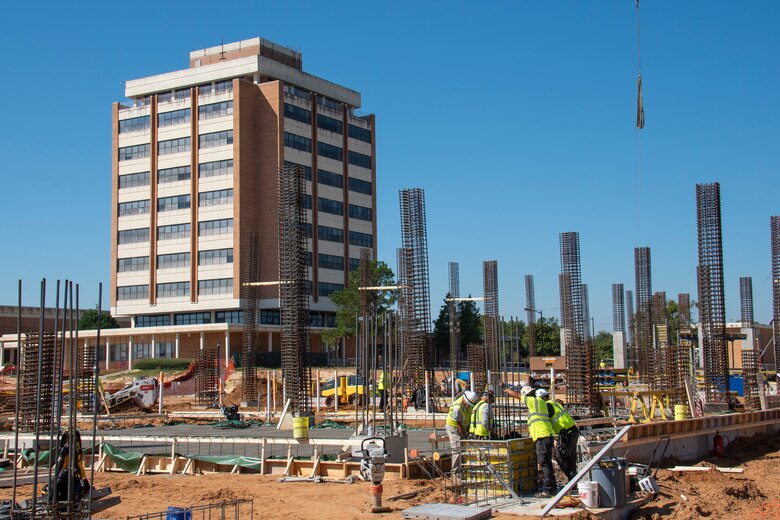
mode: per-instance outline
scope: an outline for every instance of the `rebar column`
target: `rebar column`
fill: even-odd
[[[744,388],[744,403],[746,411],[751,411],[760,410],[760,404],[758,380],[758,370],[759,366],[758,359],[758,352],[753,349],[748,350],[742,350],[742,368]]]
[[[637,358],[637,365],[640,381],[652,387],[655,385],[655,359],[653,345],[653,300],[651,270],[651,255],[649,247],[636,247],[635,251],[635,276],[636,312],[634,317],[635,327],[635,339]]]
[[[595,333],[591,326],[591,318],[589,308],[589,299],[588,284],[580,284],[580,294],[583,316],[584,336],[583,336],[585,344],[592,344]]]
[[[242,336],[242,399],[247,402],[255,401],[258,397],[257,378],[258,324],[259,312],[258,305],[260,296],[258,286],[247,285],[248,283],[260,281],[259,242],[259,235],[255,232],[250,232],[245,236],[241,275],[242,284],[241,289],[242,306],[244,321]]]
[[[678,293],[678,325],[679,333],[681,334],[690,335],[691,319],[690,296],[688,293]]]
[[[728,352],[725,331],[725,311],[720,193],[719,183],[696,185],[698,245],[699,263],[697,267],[697,273],[699,304],[699,315],[703,337],[699,338],[703,355],[705,398],[707,403],[725,405],[729,403]]]
[[[309,306],[310,285],[305,257],[306,245],[306,237],[304,231],[305,215],[303,202],[305,191],[304,172],[300,165],[286,165],[279,169],[278,188],[278,202],[279,286],[282,371],[286,389],[286,395],[290,402],[290,412],[295,415],[308,414],[311,408],[309,400],[311,375],[310,363]]]
[[[754,322],[753,302],[752,277],[740,277],[740,292],[741,314],[741,323],[745,326],[752,326]]]
[[[570,308],[570,316],[562,326],[571,330],[571,342],[582,342],[585,337],[585,331],[581,294],[581,270],[579,236],[578,232],[565,232],[560,234],[561,274],[566,275],[568,286],[565,291],[569,295],[569,301],[564,303]]]
[[[429,332],[430,322],[430,295],[426,216],[424,190],[418,188],[402,189],[399,194],[401,214],[402,248],[403,259],[401,299],[403,327],[403,346],[406,356],[404,363],[406,367],[404,378],[407,394],[425,386],[425,373],[432,374],[432,356],[430,350]]]
[[[485,391],[487,380],[487,358],[484,344],[477,344],[471,343],[467,345],[467,369],[469,370],[474,390],[479,393]]]
[[[203,348],[198,351],[196,359],[195,374],[195,401],[198,406],[214,406],[219,398],[219,379],[220,375],[219,348]]]
[[[770,216],[770,222],[771,244],[771,268],[773,299],[774,349],[774,358],[776,371],[780,363],[777,361],[780,360],[780,216]]]
[[[459,277],[459,264],[456,262],[449,262],[448,266],[449,282],[448,318],[449,320],[449,339],[450,369],[456,374],[459,369],[460,347],[460,324],[459,307],[455,299],[460,298]]]
[[[525,277],[526,306],[527,312],[527,332],[528,342],[529,358],[536,356],[536,322],[535,291],[534,276],[528,273]]]
[[[624,285],[621,283],[616,283],[612,285],[613,320],[613,332],[626,332],[625,315],[625,299]]]
[[[18,409],[18,425],[20,432],[33,432],[36,428],[36,407],[40,402],[40,412],[37,416],[38,430],[47,432],[51,429],[52,411],[52,404],[54,396],[53,381],[52,376],[54,371],[55,355],[55,338],[53,333],[45,331],[41,338],[38,332],[27,331],[23,341],[19,360],[18,375],[20,382]],[[40,387],[38,385],[40,373]],[[42,364],[38,363],[40,357]]]
[[[626,304],[626,333],[627,355],[627,361],[626,368],[632,368],[636,372],[638,369],[638,358],[635,340],[635,328],[634,297],[632,290],[625,290]]]
[[[499,310],[498,277],[497,264],[496,260],[483,261],[484,319],[484,344],[486,352],[486,358],[487,368],[492,374],[497,375],[500,369],[500,334],[501,322]]]

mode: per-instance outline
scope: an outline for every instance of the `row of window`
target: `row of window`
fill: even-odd
[[[204,120],[231,115],[233,114],[233,100],[205,105],[198,107],[198,120]],[[191,108],[165,112],[158,114],[158,127],[166,127],[189,123],[191,119]],[[144,131],[150,128],[150,116],[147,115],[134,118],[119,120],[119,133],[122,134]]]
[[[147,198],[146,200],[130,201],[132,202],[119,203],[118,208],[118,216],[140,215],[149,213],[150,209],[150,202]]]
[[[198,222],[198,232],[199,236],[209,236],[233,233],[233,218]],[[188,238],[190,237],[191,229],[190,223],[184,223],[157,227],[157,239],[162,240]],[[148,242],[150,238],[149,228],[136,228],[138,229],[121,230],[118,234],[118,244],[124,244],[141,243]]]
[[[210,312],[194,312],[190,313],[174,314],[174,325],[208,324],[212,322],[212,316]],[[159,314],[157,315],[143,315],[135,317],[135,327],[148,327],[171,326],[171,314]],[[243,323],[243,311],[215,311],[214,323]]]
[[[182,88],[174,91],[170,91],[157,94],[158,103],[162,103],[167,102],[174,100],[182,100],[190,98],[191,93],[189,88]]]
[[[360,140],[371,144],[371,131],[351,124],[348,124],[348,136],[357,140]]]
[[[199,147],[203,149],[233,144],[233,129],[222,131],[209,133],[199,135]],[[191,137],[187,137],[177,138],[158,142],[158,155],[166,155],[191,151]],[[119,161],[124,161],[149,157],[150,149],[150,144],[144,144],[119,148]]]
[[[199,251],[198,256],[198,265],[212,265],[233,263],[233,248]],[[190,252],[179,252],[181,253],[163,254],[157,256],[157,269],[163,269],[182,268],[190,266]],[[125,258],[118,260],[118,272],[143,271],[148,269],[149,263],[149,256]]]
[[[218,279],[202,280],[198,281],[198,295],[219,294],[227,294],[232,293],[233,283],[233,278],[226,278],[224,279]],[[168,297],[181,297],[190,295],[190,282],[157,283],[157,296],[161,298]],[[149,285],[134,285],[132,286],[121,286],[117,287],[117,299],[122,301],[144,299],[148,298],[149,290]]]
[[[205,207],[229,204],[233,202],[233,189],[219,190],[199,193],[199,207]],[[189,209],[191,206],[191,195],[185,194],[166,197],[162,197],[157,200],[157,208],[158,212],[162,212]],[[119,216],[138,215],[147,214],[150,209],[150,200],[143,200],[120,203],[118,207]]]
[[[204,163],[200,163],[198,167],[198,173],[200,178],[204,178],[225,175],[232,175],[233,171],[233,159],[226,159],[228,160],[215,161]],[[171,168],[167,168],[158,170],[158,184],[187,180],[191,178],[191,167],[188,165]],[[144,172],[122,175],[119,176],[119,189],[148,186],[150,183],[150,172]]]
[[[309,153],[311,152],[311,139],[291,133],[285,131],[284,136],[284,146],[288,147]],[[320,156],[340,161],[343,161],[343,148],[323,142],[317,142],[317,152]],[[350,150],[348,153],[348,162],[353,165],[371,170],[372,164],[371,156]]]
[[[318,238],[321,240],[343,243],[344,239],[344,231],[341,229],[320,225],[318,228]],[[371,234],[362,233],[354,231],[349,231],[349,244],[362,247],[373,247],[373,238]]]
[[[218,94],[228,92],[232,92],[233,88],[233,80],[223,80],[211,84],[207,84],[198,86],[198,92],[200,96],[211,94]]]
[[[185,109],[177,110],[158,114],[158,127],[165,127],[174,126],[180,124],[189,123],[191,118],[191,110],[188,108]]]
[[[318,197],[318,207],[319,211],[336,215],[343,216],[343,203],[338,201],[321,197]]]
[[[350,204],[349,205],[349,217],[361,220],[372,221],[372,209],[366,207]]]

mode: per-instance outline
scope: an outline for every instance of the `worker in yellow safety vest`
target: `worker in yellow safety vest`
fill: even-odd
[[[387,378],[388,376],[386,371],[382,370],[378,379],[377,388],[380,398],[380,402],[379,407],[384,410],[386,405],[387,395]]]
[[[559,436],[553,453],[553,457],[569,481],[577,474],[577,446],[580,433],[573,418],[565,409],[562,404],[551,397],[545,389],[537,389],[536,396],[545,400],[552,425],[554,433]]]
[[[554,431],[547,408],[547,403],[535,395],[536,389],[525,384],[519,393],[513,389],[505,388],[505,394],[520,399],[528,409],[527,422],[528,432],[535,444],[538,464],[542,467],[543,481],[542,489],[536,496],[543,498],[549,498],[556,492],[557,488],[554,472],[552,455],[554,444]]]
[[[493,430],[493,421],[492,406],[495,400],[494,394],[492,390],[488,390],[483,393],[481,400],[474,406],[471,415],[471,420],[469,433],[473,438],[482,439],[487,439],[491,438]]]
[[[452,472],[457,473],[460,468],[460,456],[461,440],[467,438],[472,409],[479,399],[477,393],[469,390],[453,402],[449,409],[445,424],[445,430],[449,438],[452,457]]]

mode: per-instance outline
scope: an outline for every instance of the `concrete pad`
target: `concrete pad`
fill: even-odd
[[[520,515],[539,516],[544,506],[548,503],[549,499],[530,497],[524,497],[525,505],[516,500],[508,500],[495,504],[495,509],[503,514],[516,515]],[[624,506],[620,508],[598,508],[588,509],[589,512],[597,516],[606,520],[627,520],[633,511],[645,503],[645,500],[640,498],[630,501]],[[575,514],[585,508],[577,507],[568,507],[564,508],[554,508],[547,516],[562,516]]]
[[[446,504],[425,504],[407,509],[402,512],[402,518],[425,520],[478,520],[491,518],[493,510],[489,507],[479,506],[466,506]]]

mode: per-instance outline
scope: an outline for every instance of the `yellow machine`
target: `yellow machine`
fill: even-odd
[[[338,387],[336,388],[334,378],[329,378],[320,383],[320,395],[325,398],[325,402],[326,406],[333,406],[337,395],[339,399],[339,404],[356,404],[359,395],[362,402],[365,388],[363,377],[359,377],[355,375],[338,376]]]

